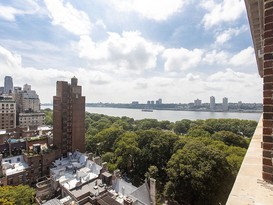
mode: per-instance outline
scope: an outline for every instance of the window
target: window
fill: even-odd
[[[20,162],[20,158],[18,156],[17,161],[18,162]]]

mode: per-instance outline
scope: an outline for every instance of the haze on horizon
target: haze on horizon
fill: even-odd
[[[209,102],[209,96],[215,96],[217,102],[221,102],[223,97],[228,97],[230,102],[262,102],[262,80],[258,74],[245,6],[243,0],[163,0],[159,1],[153,0],[80,0],[12,0],[0,2],[0,87],[4,82],[4,76],[11,75],[15,86],[22,86],[27,83],[39,94],[42,103],[50,103],[55,92],[57,80],[70,81],[71,77],[76,76],[86,98],[86,102],[114,102],[129,103],[133,101],[138,101],[144,103],[148,100],[156,100],[161,97],[164,103],[188,103],[198,98],[205,102]]]

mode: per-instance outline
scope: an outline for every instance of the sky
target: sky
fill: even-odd
[[[215,96],[217,103],[222,103],[222,98],[227,97],[230,102],[253,102],[262,103],[262,80],[259,76],[245,7],[244,0],[80,0],[10,0],[0,2],[0,86],[4,85],[4,77],[8,75],[12,76],[14,85],[19,87],[29,83],[40,97],[41,103],[51,103],[56,91],[56,81],[69,81],[72,77],[76,76],[86,98],[86,102],[121,103],[130,103],[135,100],[145,104],[148,100],[155,100],[162,98],[163,103],[189,103],[198,98],[205,102],[209,102],[210,96]]]

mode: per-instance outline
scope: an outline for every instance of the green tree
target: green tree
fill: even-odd
[[[160,126],[159,122],[155,119],[145,119],[141,120],[137,120],[136,123],[137,127],[136,128],[140,130],[148,130],[154,128],[159,128]]]
[[[44,110],[45,116],[45,124],[47,125],[51,125],[52,127],[53,123],[53,111],[50,109],[48,108]]]
[[[32,188],[26,185],[20,185],[16,186],[6,186],[0,187],[0,203],[3,202],[3,204],[14,204],[19,205],[34,204],[35,190]]]
[[[193,126],[195,127],[191,127],[188,132],[187,134],[188,136],[197,137],[209,137],[211,136],[210,132],[207,131],[202,128],[203,127],[197,126]]]
[[[192,121],[184,119],[180,121],[176,121],[174,124],[174,127],[173,128],[175,133],[178,134],[186,134],[188,131],[192,122]]]
[[[178,150],[171,158],[168,163],[167,173],[170,180],[165,186],[165,195],[169,200],[178,202],[180,204],[217,204],[220,202],[224,204],[228,192],[231,188],[231,184],[229,182],[230,170],[229,165],[225,157],[225,153],[220,151],[212,146],[207,146],[200,138],[189,141],[183,148]]]
[[[136,163],[135,164],[136,160],[140,157],[140,148],[138,147],[137,138],[138,138],[137,134],[136,134],[132,132],[126,132],[121,136],[115,144],[115,154],[117,161],[117,165],[119,169],[125,171],[126,173],[130,173],[131,171],[135,169]]]
[[[246,148],[248,147],[248,144],[246,140],[240,135],[234,134],[233,132],[227,131],[220,131],[212,135],[212,138],[218,140],[223,141],[226,145],[231,146],[236,146]]]

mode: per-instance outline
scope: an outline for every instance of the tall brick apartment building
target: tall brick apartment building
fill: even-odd
[[[81,86],[77,85],[78,81],[76,77],[72,77],[70,85],[67,81],[57,81],[56,86],[56,96],[53,97],[53,145],[60,149],[59,156],[66,156],[68,152],[73,152],[77,150],[83,153],[85,152],[85,98],[82,94]]]

